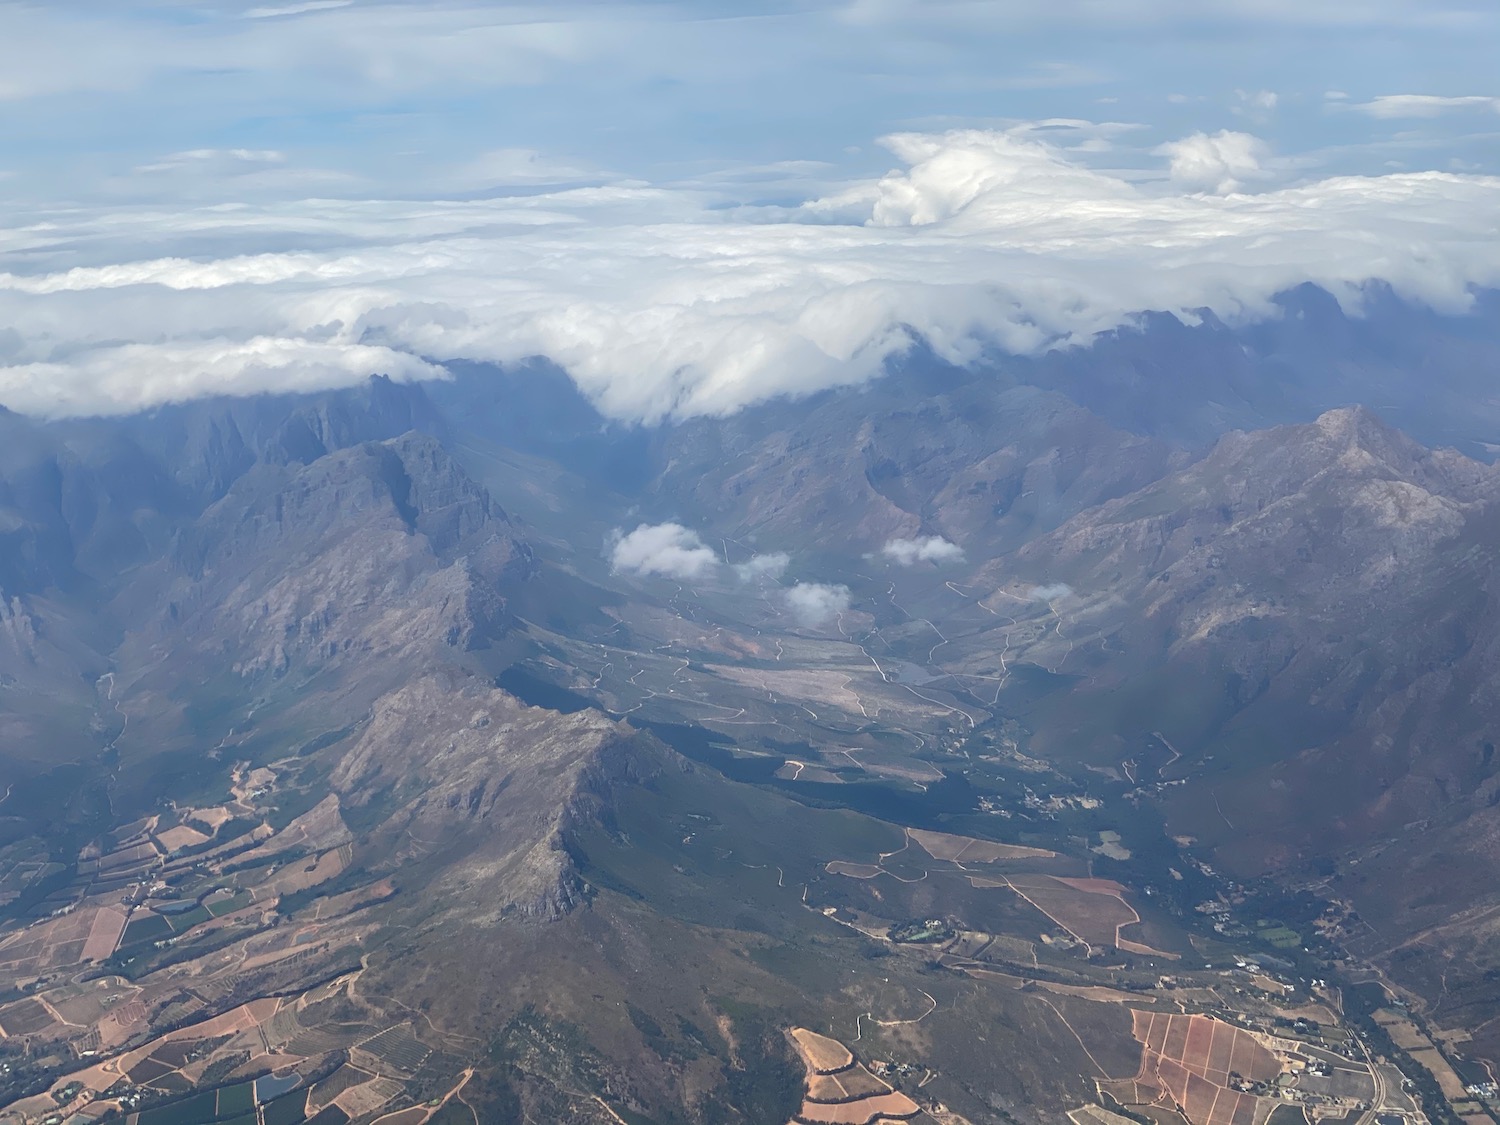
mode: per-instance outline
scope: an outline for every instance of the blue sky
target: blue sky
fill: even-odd
[[[957,364],[1086,341],[1147,309],[1245,319],[1275,314],[1274,293],[1305,280],[1324,285],[1356,313],[1371,281],[1446,312],[1464,312],[1475,288],[1500,286],[1500,4],[1435,0],[791,0],[519,5],[458,0],[0,0],[0,404],[44,415],[122,412],[202,394],[336,386],[379,372],[410,379],[441,377],[449,360],[508,363],[543,354],[563,366],[603,410],[630,420],[726,413],[763,398],[861,382],[918,339]]]
[[[538,4],[311,0],[65,0],[43,3],[0,2],[0,172],[0,192],[23,199],[211,192],[213,180],[255,175],[242,190],[346,194],[485,190],[527,178],[632,176],[656,182],[772,165],[759,176],[769,198],[818,173],[813,161],[850,172],[879,170],[887,158],[870,143],[884,133],[1064,117],[1142,126],[1110,155],[1118,165],[1152,169],[1151,147],[1196,131],[1252,132],[1307,174],[1403,167],[1498,170],[1500,129],[1494,59],[1500,57],[1500,5],[1396,0],[1133,0],[897,0]],[[1386,105],[1385,116],[1357,107],[1393,95],[1480,100]],[[754,171],[742,194],[756,195]]]

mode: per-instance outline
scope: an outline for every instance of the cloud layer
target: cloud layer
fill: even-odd
[[[337,385],[380,372],[409,380],[434,376],[446,360],[510,362],[542,354],[562,365],[604,412],[623,420],[725,414],[762,399],[864,381],[919,337],[950,362],[970,362],[990,351],[1029,353],[1121,325],[1141,310],[1212,310],[1227,320],[1268,314],[1274,293],[1310,280],[1357,307],[1360,287],[1376,279],[1447,312],[1466,309],[1472,287],[1500,285],[1500,178],[1432,172],[1328,179],[1244,195],[1263,170],[1266,151],[1245,134],[1197,135],[1165,151],[1172,181],[1150,183],[1086,166],[1063,143],[1093,135],[1076,123],[1053,123],[1047,131],[961,131],[886,138],[901,167],[794,206],[728,208],[709,189],[624,183],[465,202],[329,201],[38,212],[0,232],[0,249],[15,266],[0,275],[0,322],[16,329],[0,346],[0,404],[43,415],[124,412],[202,394]],[[276,164],[266,153],[229,154],[256,167]]]

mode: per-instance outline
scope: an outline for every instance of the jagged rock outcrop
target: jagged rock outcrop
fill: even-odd
[[[578,903],[578,880],[566,850],[565,835],[575,818],[595,816],[600,796],[616,781],[635,776],[642,767],[642,750],[630,728],[591,710],[566,715],[524,705],[509,694],[471,678],[437,674],[419,677],[377,701],[368,722],[333,772],[330,783],[352,815],[380,820],[370,834],[372,849],[394,872],[413,862],[436,877],[434,902],[463,923],[484,926],[510,915],[539,919],[557,918]]]

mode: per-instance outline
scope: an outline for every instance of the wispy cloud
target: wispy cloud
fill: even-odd
[[[777,580],[785,573],[790,564],[790,557],[785,551],[754,555],[748,560],[733,567],[736,577],[743,582],[758,581],[762,579]]]
[[[1454,112],[1478,110],[1500,111],[1500,97],[1475,95],[1465,96],[1442,96],[1419,94],[1395,94],[1378,96],[1367,102],[1346,104],[1346,108],[1380,119],[1431,118]]]
[[[851,604],[851,592],[846,585],[799,582],[783,592],[782,597],[788,609],[801,624],[810,627],[820,626],[849,609]]]
[[[1074,592],[1071,586],[1061,583],[1034,586],[1028,590],[1027,596],[1034,601],[1050,603],[1071,596]]]
[[[168,173],[207,167],[231,171],[258,170],[268,166],[278,166],[286,163],[286,153],[274,150],[253,150],[237,148],[233,149],[199,149],[174,153],[152,162],[136,166],[134,171],[139,174]]]
[[[305,2],[278,6],[260,6],[249,9],[242,14],[244,19],[264,19],[293,16],[317,12],[334,10],[351,6],[356,0],[305,0]]]

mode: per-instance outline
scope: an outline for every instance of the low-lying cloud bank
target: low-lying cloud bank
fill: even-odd
[[[1078,156],[1022,130],[887,137],[901,168],[791,208],[733,208],[701,189],[624,184],[457,203],[322,200],[197,208],[75,209],[29,215],[0,231],[0,250],[25,270],[0,274],[0,404],[43,415],[123,412],[211,393],[334,386],[383,372],[405,380],[432,377],[447,360],[510,362],[541,354],[562,365],[607,415],[644,420],[729,413],[757,400],[863,381],[919,338],[946,360],[964,364],[992,349],[1024,354],[1117,327],[1145,308],[1183,312],[1208,307],[1226,320],[1270,313],[1272,295],[1311,280],[1356,306],[1361,285],[1380,279],[1404,296],[1450,312],[1467,308],[1472,287],[1500,285],[1500,178],[1432,172],[1336,178],[1243,194],[1268,182],[1265,146],[1242,134],[1199,135],[1161,149],[1170,178],[1147,184],[1084,166]],[[1045,135],[1068,140],[1067,122]]]

